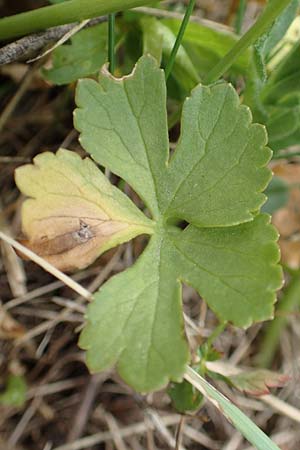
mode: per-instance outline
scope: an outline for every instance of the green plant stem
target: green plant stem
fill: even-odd
[[[30,11],[7,17],[0,19],[0,40],[4,40],[39,31],[55,26],[61,25],[99,16],[145,5],[150,3],[150,0],[70,0],[62,3],[44,7]]]
[[[265,9],[254,24],[241,38],[233,47],[211,70],[204,79],[204,84],[209,84],[218,80],[231,66],[238,57],[250,46],[255,43],[260,36],[267,31],[275,20],[288,5],[291,0],[273,0]]]
[[[279,344],[281,333],[288,321],[289,313],[292,313],[296,305],[300,305],[300,274],[299,270],[292,278],[289,284],[285,290],[278,307],[276,311],[277,314],[275,318],[267,327],[265,334],[261,343],[259,353],[255,363],[261,367],[270,367]]]
[[[109,69],[112,74],[114,74],[115,68],[115,14],[113,13],[109,15],[109,25],[108,46],[108,53]]]
[[[172,70],[178,50],[180,46],[187,26],[195,5],[196,0],[190,0],[190,1],[186,10],[185,15],[184,17],[173,48],[169,59],[165,69],[165,76],[166,80],[167,80]]]
[[[241,32],[242,27],[245,14],[246,10],[247,2],[246,0],[240,0],[236,16],[235,23],[235,32],[238,34],[242,33]]]

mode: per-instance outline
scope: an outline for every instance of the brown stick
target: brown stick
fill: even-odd
[[[18,61],[23,61],[33,57],[35,55],[42,49],[49,44],[58,40],[76,26],[75,22],[70,24],[50,28],[44,32],[37,33],[26,36],[1,48],[0,49],[0,65],[2,65]],[[84,28],[90,27],[100,23],[104,23],[108,20],[107,16],[103,16],[90,20],[89,22]]]

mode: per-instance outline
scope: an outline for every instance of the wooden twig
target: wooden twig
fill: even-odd
[[[0,65],[2,65],[18,61],[24,61],[31,58],[48,45],[60,39],[74,28],[79,23],[73,23],[65,25],[50,28],[44,32],[37,33],[26,36],[1,48],[0,49]],[[84,28],[88,28],[97,24],[106,22],[108,20],[107,16],[103,16],[90,20]]]

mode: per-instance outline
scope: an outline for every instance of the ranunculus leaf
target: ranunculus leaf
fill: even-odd
[[[153,221],[143,216],[125,195],[110,185],[103,175],[90,161],[66,154],[75,163],[62,168],[60,156],[46,155],[45,166],[19,169],[18,184],[24,193],[32,197],[24,208],[24,230],[33,242],[42,238],[40,219],[62,215],[81,216],[78,210],[84,206],[84,217],[100,217],[105,212],[113,228],[121,223],[124,228],[116,230],[108,237],[104,247],[96,242],[97,249],[89,249],[94,258],[104,250],[141,233],[149,233],[151,237],[145,250],[132,267],[113,277],[96,293],[87,313],[87,323],[81,335],[80,344],[87,352],[88,365],[92,371],[99,371],[115,365],[123,379],[139,391],[150,391],[166,385],[169,380],[180,381],[190,357],[185,336],[181,300],[181,283],[192,285],[221,319],[243,327],[272,317],[276,290],[281,286],[282,276],[278,263],[277,234],[266,216],[258,212],[266,197],[262,193],[271,178],[271,172],[266,166],[272,152],[265,147],[267,139],[264,127],[251,123],[251,111],[241,104],[232,86],[222,83],[207,87],[197,86],[184,104],[181,137],[173,155],[169,155],[166,103],[165,75],[151,56],[143,56],[130,76],[116,79],[104,69],[98,81],[81,80],[78,86],[75,125],[81,133],[81,143],[97,162],[128,182],[149,209]],[[183,231],[180,225],[184,221],[190,223]],[[49,228],[48,239],[52,236]]]

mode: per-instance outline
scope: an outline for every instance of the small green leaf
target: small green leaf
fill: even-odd
[[[184,380],[183,382],[179,383],[172,383],[168,389],[168,393],[172,401],[173,406],[177,411],[181,413],[192,412],[196,411],[200,408],[203,401],[203,396],[200,392],[195,389],[193,385],[188,382]]]
[[[23,376],[9,375],[6,387],[4,392],[0,393],[0,404],[5,405],[3,406],[22,407],[26,401],[26,397],[27,387],[26,382]]]
[[[100,69],[107,59],[107,24],[100,24],[80,31],[71,38],[71,44],[66,44],[56,48],[53,52],[53,67],[50,69],[43,69],[42,73],[45,78],[55,84],[60,85],[66,84],[77,81],[80,78],[95,74]]]

